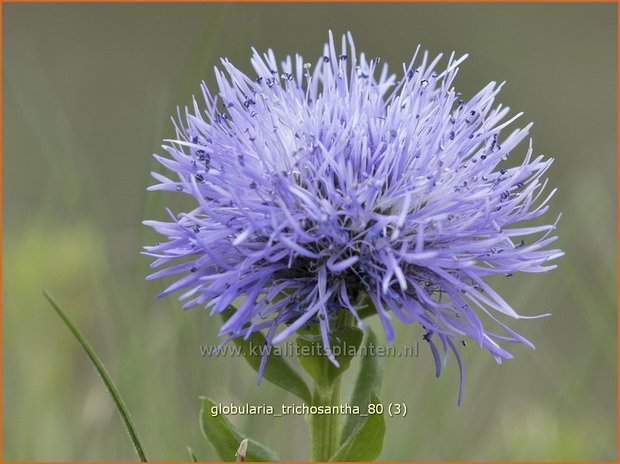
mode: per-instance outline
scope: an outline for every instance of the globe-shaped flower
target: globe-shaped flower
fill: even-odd
[[[356,52],[351,35],[344,36],[338,50],[331,35],[319,59],[309,64],[301,56],[289,57],[279,65],[272,51],[262,55],[254,51],[251,62],[257,76],[249,77],[225,59],[215,72],[219,91],[215,97],[203,83],[204,107],[197,101],[178,118],[176,140],[167,140],[167,157],[155,156],[174,178],[152,173],[159,183],[149,189],[186,193],[196,201],[194,210],[170,216],[171,222],[145,221],[167,240],[145,250],[156,259],[151,266],[163,268],[149,277],[178,276],[161,296],[183,289],[184,308],[204,306],[219,314],[243,296],[233,315],[222,326],[219,334],[229,339],[266,329],[268,343],[277,343],[307,324],[318,324],[327,353],[334,314],[348,310],[361,326],[360,310],[377,312],[389,341],[393,341],[393,320],[422,325],[439,373],[449,350],[455,353],[462,373],[457,343],[467,337],[490,352],[498,362],[512,356],[500,343],[532,344],[499,320],[498,316],[521,318],[485,281],[487,276],[551,270],[554,266],[546,263],[563,253],[551,249],[553,225],[534,226],[527,222],[548,210],[544,174],[553,160],[533,157],[531,141],[520,164],[509,166],[503,161],[519,156],[514,152],[532,125],[503,132],[519,115],[506,120],[509,109],[493,102],[502,85],[491,82],[467,101],[451,86],[463,58],[450,57],[444,70],[436,70],[441,55],[431,61],[426,53],[417,61],[418,52],[398,77],[388,73],[387,66]],[[491,332],[483,323],[495,325]]]

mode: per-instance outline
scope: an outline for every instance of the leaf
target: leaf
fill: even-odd
[[[277,386],[294,394],[308,404],[311,404],[311,392],[301,376],[283,357],[278,355],[272,350],[267,361],[263,375],[265,379]],[[255,332],[248,337],[245,341],[242,337],[236,338],[232,341],[241,349],[244,358],[256,372],[258,372],[262,356],[261,350],[265,345],[265,336],[259,332]],[[234,308],[231,307],[222,313],[224,320],[228,320],[234,313]]]
[[[365,319],[378,313],[376,311],[374,307],[371,303],[371,305],[358,310],[358,315],[361,320]]]
[[[105,367],[86,338],[72,322],[58,303],[53,299],[51,295],[44,291],[43,294],[52,307],[72,333],[87,355],[100,376],[103,382],[114,402],[132,442],[135,450],[139,458],[142,462],[147,462],[147,458],[139,437],[127,408],[118,390],[109,375]]]
[[[306,335],[301,335],[297,338],[298,352],[298,358],[300,363],[304,369],[312,378],[318,387],[328,387],[341,375],[347,370],[353,357],[357,352],[363,338],[363,332],[359,329],[355,327],[343,327],[334,331],[330,335],[330,347],[334,355],[340,366],[336,366],[327,358],[320,335],[316,334],[312,332]]]
[[[193,449],[189,446],[187,446],[187,450],[189,455],[192,462],[199,462],[197,458]]]
[[[373,461],[378,457],[382,450],[385,431],[385,420],[383,414],[371,414],[358,423],[354,430],[330,459],[330,461],[350,462],[365,461]],[[374,393],[371,396],[371,403],[376,404],[381,403]]]
[[[270,461],[280,461],[279,456],[272,450],[256,441],[246,436],[241,432],[224,416],[211,414],[211,408],[216,406],[216,403],[208,397],[201,397],[201,408],[200,417],[201,429],[203,434],[212,447],[223,461],[235,461],[236,453],[240,444],[244,439],[248,438],[248,447],[245,461],[261,462]]]
[[[368,296],[368,295],[364,293],[360,297],[357,303],[357,305],[362,307],[357,312],[358,316],[361,320],[374,315],[378,313],[372,301]]]
[[[371,328],[367,328],[367,332],[363,350],[365,350],[364,356],[362,357],[359,370],[356,381],[349,403],[352,406],[359,406],[361,410],[368,405],[371,399],[371,395],[380,391],[383,372],[382,366],[378,357],[372,355],[377,346],[377,338]],[[345,442],[363,418],[358,415],[351,414],[346,416],[341,435],[341,444]]]

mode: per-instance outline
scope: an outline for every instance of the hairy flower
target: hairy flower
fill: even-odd
[[[545,213],[552,192],[543,195],[547,181],[541,179],[553,160],[533,155],[531,141],[520,164],[504,167],[507,158],[527,136],[530,126],[503,132],[520,114],[506,120],[509,109],[493,102],[502,85],[492,82],[466,101],[451,85],[464,58],[450,57],[444,70],[436,70],[441,55],[431,61],[425,52],[418,61],[418,52],[398,77],[389,73],[386,65],[356,53],[351,35],[343,36],[339,51],[331,35],[322,55],[312,64],[295,55],[278,64],[272,51],[262,55],[254,51],[251,62],[257,77],[251,78],[223,59],[222,70],[216,69],[218,92],[215,97],[203,83],[204,107],[195,100],[192,108],[177,116],[175,140],[166,140],[167,157],[155,155],[158,161],[175,175],[173,179],[153,173],[159,183],[149,189],[182,192],[196,201],[193,211],[170,215],[171,222],[145,221],[168,240],[145,250],[156,259],[151,266],[163,268],[148,277],[179,276],[161,295],[183,290],[184,309],[201,305],[219,314],[240,297],[244,298],[219,332],[230,339],[266,329],[268,343],[277,343],[307,324],[318,324],[327,350],[335,312],[348,310],[362,326],[359,310],[368,305],[381,319],[388,342],[394,339],[392,320],[421,324],[435,360],[437,376],[452,350],[463,373],[456,342],[468,337],[499,361],[512,357],[499,343],[533,345],[498,319],[503,316],[523,319],[484,281],[487,276],[551,270],[554,266],[546,263],[563,253],[545,248],[556,240],[550,235],[555,225],[531,225],[528,221]],[[482,322],[491,323],[499,333],[487,330]]]

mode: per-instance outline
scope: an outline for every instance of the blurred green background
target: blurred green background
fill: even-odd
[[[203,359],[198,344],[215,343],[217,322],[204,311],[183,312],[174,298],[156,300],[165,282],[144,282],[149,259],[139,254],[141,247],[158,239],[140,223],[145,218],[165,218],[164,205],[179,205],[173,194],[145,192],[162,139],[173,134],[169,117],[195,93],[202,79],[213,85],[212,67],[220,56],[227,56],[248,72],[250,47],[275,49],[279,57],[299,51],[315,60],[330,30],[354,32],[357,47],[399,69],[419,43],[432,52],[470,52],[455,85],[468,96],[491,80],[509,81],[498,100],[526,113],[522,123],[533,120],[536,152],[557,157],[549,177],[558,190],[549,218],[563,210],[559,244],[566,252],[557,271],[544,275],[521,275],[495,282],[508,301],[524,315],[552,311],[552,318],[511,324],[538,345],[536,352],[515,346],[515,359],[498,367],[489,355],[471,345],[463,351],[466,367],[464,405],[456,407],[458,371],[452,359],[441,379],[434,379],[432,358],[422,344],[419,358],[388,358],[381,400],[408,403],[408,417],[388,419],[383,460],[611,460],[617,458],[616,217],[617,89],[616,4],[511,5],[441,4],[326,5],[170,4],[132,5],[4,4],[3,301],[3,431],[5,460],[126,460],[135,458],[127,436],[102,384],[77,344],[45,302],[40,291],[47,288],[66,308],[97,349],[125,397],[152,460],[186,460],[185,445],[191,445],[201,459],[217,459],[199,433],[198,396],[205,393],[222,402],[286,403],[295,401],[266,382],[257,388],[254,374],[241,359]],[[247,433],[275,448],[285,460],[309,458],[305,418],[233,417],[233,421]],[[421,339],[420,330],[402,326],[398,332],[398,344]]]

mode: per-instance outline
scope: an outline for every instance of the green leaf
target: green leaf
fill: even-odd
[[[362,307],[357,312],[358,317],[361,319],[365,319],[378,313],[372,301],[368,296],[368,295],[364,293],[360,297],[356,304],[356,305]]]
[[[355,327],[343,327],[333,331],[330,335],[330,347],[340,366],[341,367],[337,367],[327,358],[321,337],[316,330],[310,331],[305,335],[301,335],[297,338],[298,352],[298,358],[303,368],[312,378],[317,386],[329,387],[341,375],[347,370],[353,357],[357,352],[363,338],[363,332],[359,329]]]
[[[368,327],[361,360],[360,367],[352,394],[349,403],[352,407],[357,405],[361,409],[365,408],[369,403],[371,399],[371,395],[380,391],[382,380],[383,371],[380,358],[372,355],[377,346],[377,340],[376,336],[370,327]],[[341,444],[345,442],[363,418],[358,415],[346,415],[345,421],[341,435]]]
[[[365,461],[373,461],[378,457],[382,449],[385,432],[385,420],[383,414],[371,414],[358,423],[354,430],[330,459],[330,461],[350,462]],[[381,403],[373,392],[371,395],[371,403],[376,404]]]
[[[187,450],[189,455],[192,462],[199,462],[197,458],[193,449],[189,446],[187,446]]]
[[[212,447],[223,461],[235,461],[236,453],[240,444],[244,439],[248,439],[248,447],[245,461],[261,462],[270,461],[280,461],[279,456],[274,451],[254,440],[246,436],[241,432],[225,417],[221,415],[214,416],[211,412],[212,407],[216,407],[216,403],[208,397],[201,397],[201,408],[200,417],[201,429],[203,434]]]
[[[283,357],[278,355],[272,350],[267,361],[263,375],[263,378],[277,386],[294,394],[308,404],[311,402],[311,392],[301,376]],[[266,340],[264,335],[259,332],[255,332],[245,340],[241,337],[232,340],[240,348],[244,358],[254,370],[258,372],[262,356],[261,350],[265,345]],[[222,313],[224,320],[228,320],[234,313],[235,309],[231,307]]]
[[[99,374],[103,382],[114,402],[132,442],[137,455],[142,462],[147,462],[147,458],[143,447],[128,410],[118,390],[109,375],[105,367],[86,338],[72,322],[58,303],[53,299],[51,295],[44,291],[43,294],[52,307],[74,336],[88,356],[93,365]]]

